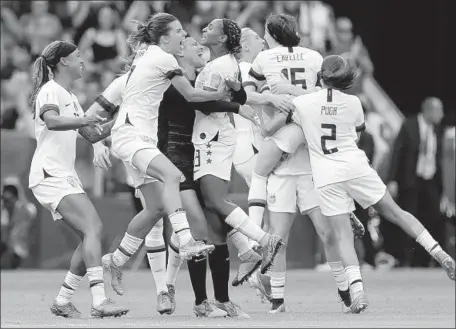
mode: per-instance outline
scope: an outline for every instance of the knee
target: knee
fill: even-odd
[[[335,235],[333,231],[328,228],[325,229],[320,231],[318,234],[323,244],[327,246],[331,246],[335,245],[336,241],[338,240]]]
[[[86,230],[83,233],[85,238],[86,237],[93,237],[99,240],[101,240],[102,235],[103,231],[103,225],[100,219],[96,217],[96,219],[91,220],[87,226]]]
[[[163,183],[166,184],[180,184],[182,176],[183,175],[181,171],[175,167],[171,167],[164,173],[163,178]]]
[[[226,200],[225,200],[221,198],[214,197],[213,195],[205,195],[204,198],[204,203],[206,208],[211,211],[220,214],[224,214],[223,210],[225,207]]]

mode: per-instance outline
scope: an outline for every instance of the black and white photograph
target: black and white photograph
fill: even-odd
[[[137,0],[1,0],[0,41],[1,77],[0,132],[1,244],[0,248],[1,328],[455,328],[456,324],[456,174],[455,17],[456,1],[368,0],[294,1],[215,0],[209,1],[185,0],[141,1]]]

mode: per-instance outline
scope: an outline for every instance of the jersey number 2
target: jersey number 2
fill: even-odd
[[[286,78],[288,80],[294,85],[299,85],[299,83],[302,87],[302,89],[307,89],[306,82],[306,80],[304,79],[297,79],[296,77],[296,73],[305,73],[305,68],[292,68],[290,69],[284,68],[281,72]],[[289,70],[290,72],[290,73],[288,72]]]
[[[330,129],[331,131],[331,135],[325,135],[321,136],[321,145],[323,152],[325,155],[332,154],[338,152],[338,148],[336,147],[331,149],[327,149],[326,145],[326,141],[335,141],[336,139],[336,130],[337,126],[334,124],[322,124],[321,127],[323,129]]]

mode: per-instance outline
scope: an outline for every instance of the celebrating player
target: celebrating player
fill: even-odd
[[[248,236],[270,250],[269,258],[265,260],[264,267],[269,267],[282,244],[280,237],[269,235],[251,221],[241,208],[227,200],[228,192],[228,183],[231,175],[232,159],[235,147],[234,129],[226,112],[206,115],[202,112],[197,111],[192,140],[195,146],[194,179],[199,181],[206,208],[210,210],[206,216],[211,233],[217,233],[209,239],[217,245],[213,254],[219,265],[215,267],[221,271],[217,276],[221,285],[226,286],[226,294],[222,300],[218,299],[216,303],[219,308],[226,310],[229,316],[238,316],[242,312],[238,306],[229,301],[228,292],[229,268],[229,259],[228,248],[226,244],[226,232],[231,230],[229,234],[235,241],[244,239]],[[223,78],[229,76],[236,81],[240,78],[239,67],[235,56],[239,52],[241,31],[234,21],[227,19],[215,19],[203,31],[201,42],[210,49],[213,60],[208,63],[197,77],[196,88],[215,91],[225,90],[227,86]],[[234,230],[226,227],[225,223],[236,229]],[[239,254],[245,253],[240,249]]]
[[[114,304],[105,297],[101,251],[102,225],[95,208],[83,189],[74,167],[76,155],[77,129],[91,125],[101,134],[100,123],[105,120],[97,115],[85,115],[76,97],[71,91],[71,84],[82,76],[83,62],[75,45],[62,41],[54,41],[46,47],[33,66],[33,91],[30,104],[34,110],[35,130],[37,145],[31,164],[29,186],[37,200],[52,213],[54,219],[61,219],[81,237],[82,241],[76,249],[72,257],[70,267],[60,291],[51,306],[52,313],[58,316],[73,318],[80,318],[81,314],[72,303],[72,297],[87,273],[93,298],[91,312],[92,317],[120,316],[127,313],[128,309]]]
[[[182,53],[182,44],[186,34],[177,18],[169,14],[159,13],[152,16],[145,25],[140,23],[137,30],[129,36],[128,43],[133,50],[142,44],[149,45],[144,54],[130,69],[117,119],[112,129],[112,149],[114,154],[123,161],[126,167],[130,185],[138,189],[145,201],[147,207],[132,219],[126,233],[119,246],[113,253],[103,256],[103,267],[111,273],[111,285],[118,294],[123,294],[122,274],[121,268],[140,246],[144,238],[166,211],[179,242],[181,258],[189,258],[212,251],[214,246],[195,241],[192,236],[179,194],[179,185],[183,174],[157,149],[157,127],[158,109],[164,93],[171,84],[189,101],[204,101],[217,100],[222,97],[222,92],[215,93],[194,89],[185,77],[173,55]]]
[[[355,209],[354,199],[364,208],[372,206],[386,219],[398,225],[428,251],[443,267],[450,279],[455,280],[455,262],[431,236],[425,228],[414,216],[400,208],[394,201],[377,173],[370,165],[364,152],[358,148],[356,143],[360,133],[365,127],[363,110],[359,98],[342,92],[352,85],[356,76],[356,67],[340,56],[327,56],[323,62],[321,73],[323,89],[312,94],[297,97],[294,101],[297,110],[293,116],[293,120],[302,127],[309,148],[314,180],[321,202],[321,211],[328,218],[339,245],[342,261],[345,266],[349,281],[352,300],[352,311],[359,312],[365,309],[368,304],[363,288],[363,284],[356,254],[350,247],[352,243],[351,229],[346,220],[350,212]]]

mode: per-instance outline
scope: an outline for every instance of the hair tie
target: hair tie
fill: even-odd
[[[41,58],[45,61],[47,61],[45,56],[43,55],[39,55],[39,58]]]

